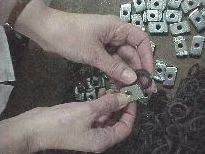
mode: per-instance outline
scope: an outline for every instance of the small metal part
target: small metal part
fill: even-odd
[[[190,26],[189,25],[187,21],[184,21],[182,22],[170,24],[170,30],[173,36],[174,35],[178,35],[187,33],[191,32]]]
[[[164,14],[165,14],[165,17],[166,21],[170,23],[181,22],[182,18],[182,11],[174,10],[166,10]]]
[[[153,41],[150,41],[150,43],[153,55],[155,53],[156,45]]]
[[[165,80],[163,83],[164,86],[170,87],[174,86],[177,74],[177,69],[178,71],[177,67],[175,67],[171,66],[173,67],[166,67]]]
[[[124,94],[128,95],[128,98],[130,102],[135,101],[139,101],[143,99],[148,99],[148,96],[147,98],[141,89],[141,87],[137,84],[133,84],[135,85],[128,86],[120,89],[120,91],[123,95]],[[146,105],[146,104],[143,100],[142,102]]]
[[[178,9],[180,7],[182,0],[168,0],[167,5],[169,8]]]
[[[182,0],[181,7],[184,13],[187,13],[194,9],[196,9],[199,5],[200,7],[201,3],[200,0],[184,0],[183,2]]]
[[[203,10],[200,10],[201,15],[204,17],[205,17],[205,8],[201,9]],[[205,2],[205,1],[204,0],[204,2]]]
[[[164,32],[164,34],[168,33],[168,26],[166,22],[149,22],[148,25],[148,27],[150,34],[163,34]]]
[[[128,22],[130,22],[131,18],[131,11],[132,7],[130,3],[126,4],[122,4],[120,10],[120,18],[125,21]]]
[[[189,18],[195,27],[198,31],[201,31],[205,29],[205,19],[199,11],[198,9],[194,10],[189,16]]]
[[[132,24],[138,27],[144,31],[145,31],[145,26],[143,22],[142,16],[139,14],[134,14],[131,16]]]
[[[204,43],[205,39],[205,37],[201,36],[194,36],[192,41],[190,53],[191,56],[200,56],[203,50]]]
[[[178,57],[182,57],[190,55],[189,54],[186,41],[185,38],[186,37],[180,36],[176,36],[178,37],[173,37],[174,42],[175,46],[175,50],[177,58]]]
[[[154,80],[159,81],[161,82],[165,80],[165,76],[167,64],[163,61],[157,60],[156,59],[155,66],[153,77]]]
[[[147,5],[147,9],[156,10],[162,10],[163,11],[166,7],[166,0],[148,0]]]
[[[144,11],[145,9],[146,11],[146,5],[145,0],[133,0],[134,5],[136,12],[136,13],[140,13]]]
[[[158,21],[158,22],[162,20],[163,16],[163,14],[161,10],[148,10],[144,12],[143,17],[145,22],[149,21],[148,22]]]

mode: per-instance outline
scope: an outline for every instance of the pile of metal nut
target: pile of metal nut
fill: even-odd
[[[202,32],[205,28],[205,0],[144,0],[133,0],[133,3],[122,4],[120,10],[120,18],[125,21],[134,25],[144,31],[148,31],[152,35],[169,35],[169,31],[173,37],[173,41],[175,46],[176,57],[180,58],[189,57],[187,56],[194,57],[198,57],[202,54],[204,43],[205,37],[198,35],[194,36],[191,45],[191,49],[188,49],[186,41],[185,34],[189,34],[191,32],[190,23],[192,23],[198,32]],[[153,75],[153,79],[157,81],[163,82],[163,85],[166,86],[173,87],[175,82],[177,73],[177,67],[173,66],[168,66],[167,63],[161,60],[156,60],[155,66],[155,70]],[[151,42],[151,47],[154,52],[155,46],[154,42]],[[184,16],[188,16],[188,20],[184,20]]]

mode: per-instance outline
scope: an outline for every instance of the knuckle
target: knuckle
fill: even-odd
[[[96,65],[101,61],[99,53],[95,52],[94,52],[90,54],[87,54],[87,52],[83,58],[83,62],[87,64],[93,65],[97,66]]]
[[[114,60],[111,64],[109,68],[108,69],[107,73],[111,75],[115,75],[116,73],[119,69],[121,65],[121,62],[120,61]]]

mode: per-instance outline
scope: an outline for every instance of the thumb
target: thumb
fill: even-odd
[[[100,98],[96,100],[89,102],[91,103],[91,107],[93,110],[95,114],[95,117],[101,116],[109,113],[115,111],[119,110],[125,107],[126,105],[127,107],[128,102],[127,95],[118,93],[119,94],[110,94],[103,96]]]
[[[105,49],[101,49],[103,50],[99,55],[99,59],[94,66],[100,69],[106,73],[109,76],[115,80],[119,81],[125,84],[132,84],[135,80],[136,82],[137,77],[134,71],[128,66],[123,63],[123,62],[113,58],[111,55],[109,55]]]

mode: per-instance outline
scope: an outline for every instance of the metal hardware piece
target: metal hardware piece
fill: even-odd
[[[180,7],[182,0],[168,0],[167,5],[169,8],[178,9]]]
[[[120,10],[120,18],[125,21],[128,22],[130,22],[131,18],[131,11],[132,7],[131,4],[127,3],[129,4],[122,4]]]
[[[146,5],[145,0],[133,0],[134,5],[136,12],[136,13],[140,13],[144,11],[145,9],[146,11]]]
[[[166,10],[164,14],[165,14],[165,18],[167,22],[172,23],[181,22],[182,18],[182,11],[174,10]]]
[[[175,45],[175,50],[177,58],[178,57],[182,57],[190,55],[189,54],[186,41],[185,38],[186,37],[180,36],[176,37],[173,37],[173,38]]]
[[[150,41],[150,43],[153,55],[155,53],[156,45],[153,41]]]
[[[157,60],[156,59],[155,66],[153,77],[154,80],[159,81],[161,82],[165,80],[165,76],[167,64],[163,61]]]
[[[168,26],[166,22],[149,22],[148,25],[148,27],[150,34],[163,34],[164,32],[164,34],[168,33]]]
[[[182,0],[181,7],[184,13],[187,13],[194,9],[196,9],[199,5],[200,7],[201,3],[200,0],[184,0],[183,2]]]
[[[205,37],[201,36],[194,36],[192,41],[190,53],[191,56],[200,56],[203,50],[204,43],[205,39]]]
[[[174,35],[178,35],[187,33],[191,32],[190,26],[189,25],[187,21],[184,21],[182,22],[170,24],[170,30],[173,36]]]
[[[166,0],[148,0],[147,5],[147,9],[156,10],[162,10],[163,11],[166,7]]]
[[[163,15],[162,11],[158,10],[148,10],[144,12],[143,17],[145,22],[148,22],[146,21],[150,22],[157,21],[161,21],[163,17]]]
[[[200,10],[201,15],[204,17],[205,17],[205,8],[201,9],[203,10]],[[205,4],[205,1],[204,2]]]
[[[139,101],[145,105],[147,105],[148,102],[142,100],[144,99],[148,99],[147,95],[146,97],[144,93],[145,92],[143,92],[138,84],[133,84],[135,85],[128,86],[120,89],[120,93],[128,95],[128,99],[130,102],[135,101]]]
[[[174,86],[177,74],[177,69],[178,71],[177,67],[172,67],[174,66],[170,67],[167,67],[166,70],[165,77],[165,81],[163,83],[164,86],[170,87]]]
[[[135,14],[131,15],[132,24],[138,27],[144,31],[145,31],[145,26],[143,22],[142,16],[139,14]]]
[[[198,9],[194,10],[189,16],[189,18],[195,27],[198,31],[201,31],[205,29],[205,19],[202,15]]]

